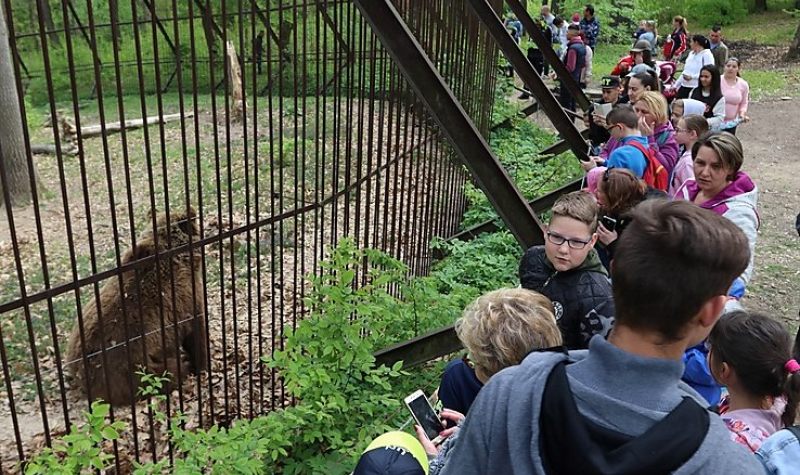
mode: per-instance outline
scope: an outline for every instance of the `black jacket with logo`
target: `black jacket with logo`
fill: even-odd
[[[520,262],[519,273],[520,282],[523,288],[539,292],[547,297],[553,302],[556,318],[563,337],[564,345],[571,349],[580,349],[587,348],[590,339],[598,333],[606,338],[613,325],[615,311],[609,277],[595,250],[590,252],[583,264],[576,268],[565,272],[557,272],[545,255],[544,246],[535,246],[527,250]]]

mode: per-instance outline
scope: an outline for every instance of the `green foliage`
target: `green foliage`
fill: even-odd
[[[61,474],[68,475],[88,473],[109,468],[113,456],[103,450],[104,442],[115,440],[119,438],[119,434],[124,428],[124,423],[119,421],[112,423],[105,421],[109,414],[110,405],[96,400],[91,406],[91,411],[84,414],[88,422],[78,427],[74,426],[69,434],[53,441],[52,448],[46,448],[29,462],[25,466],[24,471],[25,475],[44,474]]]
[[[532,199],[556,188],[572,179],[578,178],[581,173],[578,163],[571,153],[544,161],[538,159],[539,151],[554,142],[554,136],[538,127],[529,120],[521,118],[513,118],[509,127],[499,128],[493,131],[490,140],[490,145],[525,197]],[[488,220],[498,219],[496,214],[490,203],[482,191],[472,184],[465,186],[465,192],[469,206],[462,222],[462,227],[466,228]]]
[[[436,281],[439,292],[444,295],[464,293],[466,298],[461,308],[482,293],[504,287],[513,287],[518,285],[517,268],[522,250],[513,235],[507,231],[500,231],[495,233],[486,233],[470,241],[439,242],[435,244],[446,252],[448,258],[437,263],[431,276]]]
[[[306,302],[312,314],[288,334],[284,349],[265,361],[271,367],[279,370],[288,392],[297,402],[294,406],[248,421],[238,421],[228,429],[213,427],[209,430],[189,431],[182,430],[183,416],[178,414],[171,422],[170,437],[178,454],[173,469],[175,473],[263,473],[273,471],[284,473],[347,473],[368,441],[393,427],[389,416],[402,406],[395,386],[404,374],[399,363],[390,368],[384,366],[376,367],[372,353],[387,342],[387,336],[404,335],[395,329],[408,325],[416,296],[422,298],[426,305],[434,300],[432,283],[407,284],[406,279],[407,268],[400,262],[379,251],[357,249],[351,240],[342,240],[322,265],[323,271],[319,277],[313,277],[313,290]],[[144,395],[151,395],[157,420],[165,422],[163,413],[159,411],[161,378],[143,375]],[[168,461],[138,466],[136,474],[164,473],[169,469]],[[402,299],[391,295],[386,289],[399,288]],[[368,268],[366,275],[359,275],[357,271],[364,262]],[[357,280],[363,285],[353,286]]]
[[[560,15],[568,22],[573,13],[578,12],[582,18],[585,4],[591,3],[595,9],[595,15],[602,27],[598,41],[602,43],[611,43],[630,42],[632,34],[635,30],[642,13],[637,1],[631,0],[566,0],[560,8]]]

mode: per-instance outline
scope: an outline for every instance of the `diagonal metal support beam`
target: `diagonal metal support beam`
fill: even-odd
[[[353,0],[418,96],[423,102],[440,128],[449,139],[458,156],[469,170],[477,183],[487,196],[494,208],[521,245],[526,248],[544,242],[542,226],[538,219],[478,130],[394,7],[389,0]]]
[[[588,145],[572,120],[567,114],[509,34],[498,16],[487,0],[468,0],[467,2],[493,38],[524,83],[529,87],[540,106],[560,134],[569,145],[571,150],[579,160],[589,161]]]
[[[505,0],[508,5],[523,25],[524,30],[529,34],[531,38],[541,51],[544,58],[552,67],[561,83],[567,88],[569,92],[583,111],[588,111],[591,105],[589,100],[584,92],[579,85],[569,73],[563,63],[553,49],[551,43],[546,40],[545,34],[533,19],[519,0]]]
[[[150,15],[151,21],[155,22],[156,26],[164,38],[174,57],[176,65],[168,80],[165,85],[163,85],[161,92],[166,92],[169,87],[176,76],[180,62],[178,58],[178,52],[174,43],[158,16],[153,0],[141,0]],[[155,61],[159,61],[157,57]]]

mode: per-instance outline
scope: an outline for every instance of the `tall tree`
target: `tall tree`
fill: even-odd
[[[55,30],[56,28],[53,19],[50,4],[48,0],[37,0],[39,4],[39,11],[46,28],[47,28],[49,40],[55,46],[60,45],[60,36]]]
[[[760,12],[767,11],[767,0],[755,0],[754,5],[754,9],[755,11]]]
[[[0,108],[3,112],[0,116],[0,170],[4,171],[6,179],[5,183],[10,199],[10,203],[5,203],[4,183],[0,179],[0,205],[21,206],[29,203],[32,198],[32,191],[23,135],[23,126],[20,110],[20,105],[13,65],[4,2],[0,2]]]
[[[784,58],[784,59],[788,61],[795,60],[800,60],[800,23],[799,23],[794,35],[794,37],[791,43],[788,51]]]

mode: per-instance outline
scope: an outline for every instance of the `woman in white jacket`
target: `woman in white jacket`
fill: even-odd
[[[702,35],[693,35],[690,46],[691,50],[686,60],[684,69],[681,75],[675,83],[673,87],[677,89],[676,97],[683,99],[689,97],[690,90],[698,86],[701,69],[706,65],[715,65],[713,54],[710,50],[710,43],[706,37]]]

